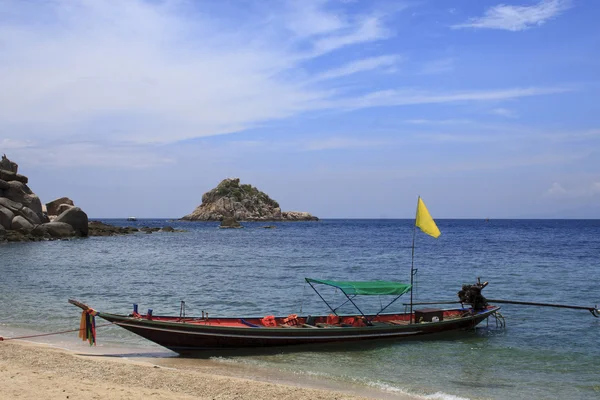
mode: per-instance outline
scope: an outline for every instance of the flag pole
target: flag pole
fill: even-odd
[[[410,322],[412,325],[413,319],[413,289],[414,267],[414,255],[415,249],[416,227],[416,220],[418,215],[418,211],[419,203],[420,196],[418,196],[417,207],[415,218],[415,223],[413,227],[412,253],[411,258],[411,271],[410,282],[411,286],[410,303]]]

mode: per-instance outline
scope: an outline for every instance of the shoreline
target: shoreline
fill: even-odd
[[[392,393],[356,384],[335,382],[324,378],[292,375],[262,367],[255,367],[234,363],[229,364],[213,360],[202,360],[173,357],[140,357],[138,353],[132,353],[130,358],[121,348],[114,356],[107,347],[102,352],[77,349],[56,348],[53,344],[18,340],[0,342],[0,392],[8,394],[10,398],[78,399],[82,398],[146,400],[149,395],[154,399],[243,399],[248,398],[259,399],[285,398],[293,400],[308,399],[385,399],[414,400],[422,397],[398,393]]]

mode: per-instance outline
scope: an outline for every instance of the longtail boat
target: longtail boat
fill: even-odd
[[[341,343],[383,339],[400,339],[445,332],[470,329],[498,311],[500,307],[485,305],[476,308],[472,306],[447,309],[428,309],[415,310],[411,313],[387,313],[365,314],[357,307],[358,313],[353,315],[337,314],[337,308],[331,308],[332,313],[327,315],[301,316],[294,314],[286,316],[246,317],[186,317],[183,311],[179,316],[156,316],[151,313],[142,315],[138,313],[135,305],[133,314],[120,315],[95,311],[84,304],[74,300],[68,301],[83,309],[83,315],[98,316],[123,328],[178,353],[183,354],[206,350],[275,347],[332,343]],[[321,284],[335,287],[345,294],[348,302],[360,295],[396,295],[389,305],[410,289],[410,285],[387,281],[331,281],[306,278],[306,282],[316,291],[315,284]]]
[[[95,311],[86,305],[75,300],[68,301],[83,310],[80,328],[80,337],[95,344],[95,326],[94,317],[98,316],[106,320],[173,351],[183,354],[206,350],[240,349],[247,348],[256,349],[303,345],[313,345],[333,343],[346,343],[389,339],[396,340],[455,331],[469,330],[493,315],[502,326],[504,319],[498,312],[500,307],[489,304],[480,292],[489,283],[479,281],[473,285],[464,285],[458,293],[459,301],[421,303],[413,303],[413,283],[416,272],[414,265],[414,256],[416,228],[435,238],[441,233],[419,196],[413,234],[413,239],[410,284],[392,281],[343,281],[305,278],[306,282],[328,306],[331,312],[326,315],[300,315],[253,317],[210,317],[206,313],[199,317],[189,317],[185,315],[185,304],[182,300],[180,316],[154,316],[150,310],[144,315],[138,313],[137,304],[130,315],[120,315]],[[374,314],[365,314],[354,301],[357,296],[393,296],[390,302]],[[319,285],[334,287],[346,296],[346,300],[337,307],[332,307],[317,289]],[[582,309],[590,311],[595,317],[599,317],[599,308],[499,300],[494,301],[498,303],[517,304]],[[408,291],[410,295],[409,311],[403,313],[383,312]],[[438,305],[459,302],[461,307],[444,309],[436,308],[414,309],[415,305]],[[340,307],[350,303],[357,310],[355,314],[339,314]]]

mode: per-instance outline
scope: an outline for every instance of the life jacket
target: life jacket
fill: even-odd
[[[290,326],[295,326],[299,324],[299,322],[297,314],[290,314],[288,317],[283,319],[283,323]]]
[[[260,320],[265,327],[276,327],[277,325],[275,318],[273,315],[268,315],[270,316],[266,316]]]
[[[339,324],[340,321],[340,317],[334,314],[329,314],[327,318],[326,323],[330,325],[335,325]]]

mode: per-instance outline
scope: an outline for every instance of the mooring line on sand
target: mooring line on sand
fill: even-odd
[[[13,340],[26,339],[47,336],[56,335],[69,333],[76,332],[84,331],[86,328],[79,328],[81,329],[76,329],[54,332],[41,334],[29,335],[13,337],[4,337],[0,336],[0,342],[3,341]],[[114,324],[116,323],[112,322],[110,323],[99,325],[97,325],[96,328],[109,326]]]

